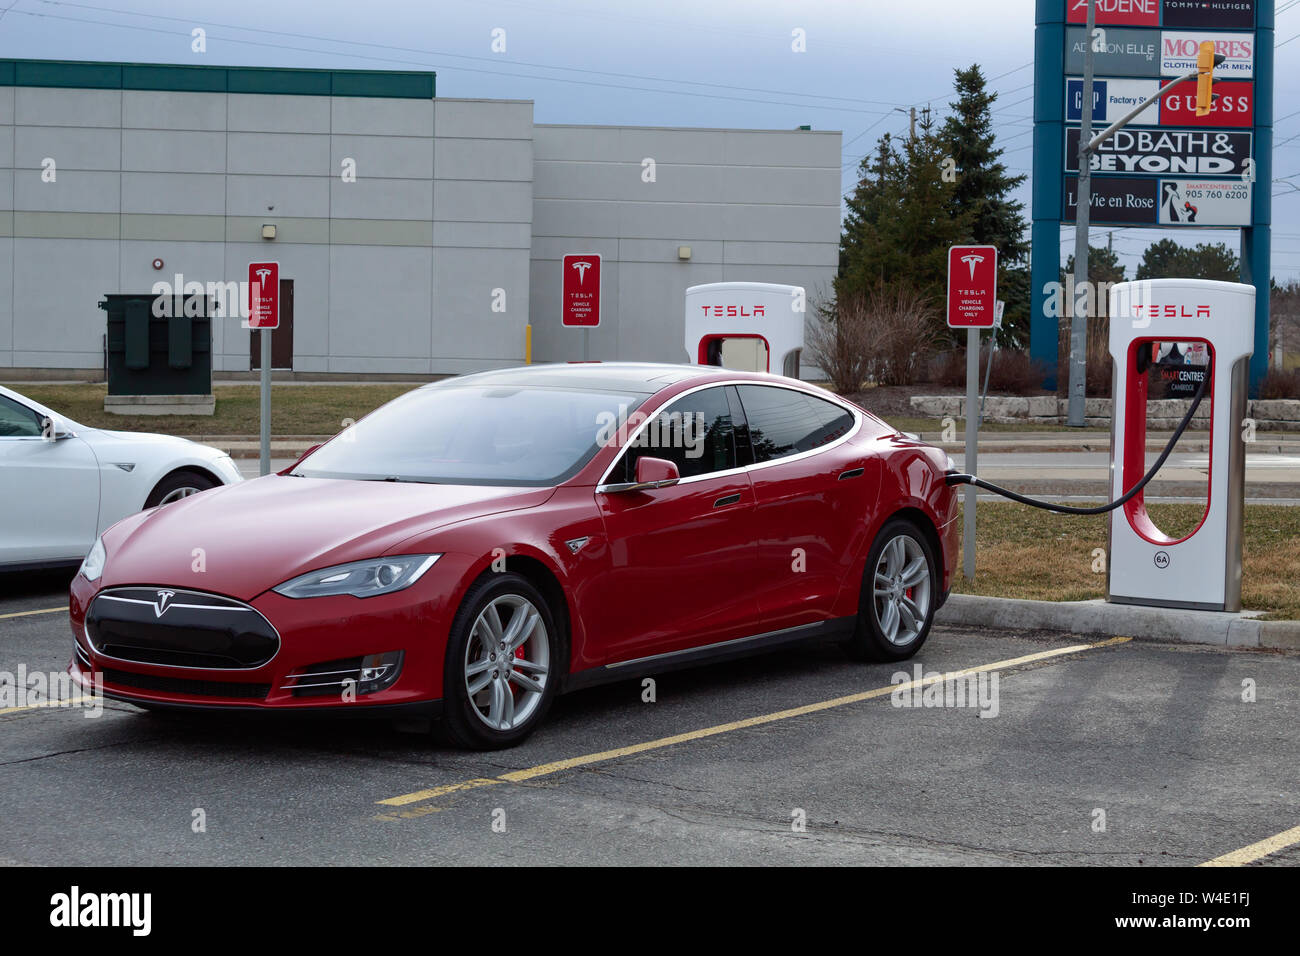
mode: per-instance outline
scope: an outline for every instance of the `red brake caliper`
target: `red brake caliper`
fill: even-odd
[[[516,697],[522,694],[524,690],[517,684],[512,681],[509,685],[513,693]],[[523,644],[521,644],[515,648],[514,655],[516,659],[522,659],[525,657]]]

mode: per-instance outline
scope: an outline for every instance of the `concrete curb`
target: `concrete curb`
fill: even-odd
[[[1012,599],[953,593],[935,617],[936,623],[947,625],[968,625],[1005,629],[1009,628],[1062,630],[1075,633],[1232,646],[1300,650],[1300,621],[1261,621],[1254,618],[1255,612],[1230,613],[1159,608],[1109,603],[1100,599],[1072,602],[1058,602]]]

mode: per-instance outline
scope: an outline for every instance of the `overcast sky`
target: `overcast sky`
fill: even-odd
[[[882,132],[905,132],[907,107],[930,105],[942,112],[952,95],[952,68],[978,62],[1000,95],[995,111],[996,129],[1010,168],[1029,173],[1034,0],[801,0],[472,0],[219,0],[0,0],[0,57],[436,71],[439,96],[532,99],[537,122],[771,128],[803,126],[844,131],[842,191],[851,190],[857,161]],[[1300,3],[1278,0],[1274,177],[1294,184],[1274,183],[1274,273],[1280,278],[1300,277],[1300,43]],[[1159,230],[1096,229],[1092,243],[1103,245],[1111,232],[1131,275],[1142,251]],[[1174,234],[1184,241],[1226,241],[1237,249],[1236,230],[1187,230]],[[191,30],[206,29],[207,53],[191,53]],[[491,51],[495,28],[505,30],[505,53]],[[806,53],[792,51],[792,30],[806,34]],[[1029,207],[1027,185],[1019,194]]]

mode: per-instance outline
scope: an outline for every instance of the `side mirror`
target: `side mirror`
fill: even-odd
[[[637,461],[634,481],[601,486],[598,491],[609,493],[634,492],[645,491],[675,485],[681,478],[676,464],[667,460],[641,456]]]
[[[75,434],[64,420],[56,416],[47,416],[41,420],[42,437],[50,441],[54,441],[72,438]]]
[[[637,459],[635,485],[654,487],[665,487],[677,483],[680,477],[678,468],[672,461],[644,456]]]

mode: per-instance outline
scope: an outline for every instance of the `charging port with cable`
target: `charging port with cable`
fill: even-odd
[[[1020,503],[1039,508],[1064,514],[1085,515],[1104,514],[1122,506],[1139,493],[1153,479],[1170,455],[1194,416],[1207,390],[1212,374],[1212,364],[1206,364],[1204,375],[1193,397],[1191,405],[1175,430],[1161,454],[1139,482],[1117,499],[1107,504],[1093,507],[1075,507],[1032,498],[1026,496],[983,480],[974,475],[950,472],[945,475],[946,485],[953,486],[967,484],[986,490]],[[1136,359],[1136,371],[1143,375],[1151,365],[1151,351],[1149,343],[1145,348],[1139,349]]]

